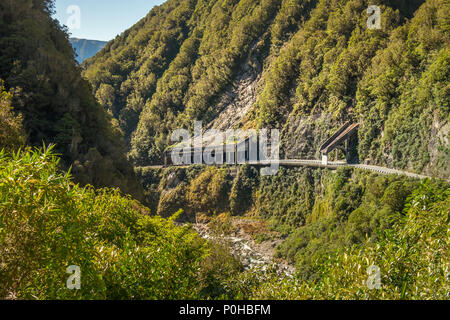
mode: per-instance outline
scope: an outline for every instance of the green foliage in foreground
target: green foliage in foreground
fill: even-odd
[[[43,153],[39,151],[24,151],[9,155],[2,150],[0,154],[0,298],[41,299],[185,299],[198,297],[197,272],[201,261],[207,252],[204,242],[188,227],[175,227],[172,220],[149,216],[147,210],[131,199],[120,195],[118,190],[83,188],[73,184],[69,173],[60,173],[58,166],[59,159],[53,155],[50,149]],[[81,266],[81,290],[67,290],[66,285],[67,278],[66,268],[71,265]]]
[[[387,230],[381,240],[375,244],[367,243],[363,249],[349,249],[332,256],[324,263],[317,266],[321,269],[319,280],[307,282],[288,280],[281,281],[275,277],[259,286],[253,290],[253,297],[261,299],[449,299],[450,294],[449,275],[450,258],[449,247],[450,230],[449,225],[450,199],[450,190],[437,183],[426,181],[414,192],[404,213],[406,215],[391,229]],[[371,289],[367,286],[368,270],[371,265],[379,267],[381,272],[381,289]]]
[[[315,277],[303,277],[299,274],[295,279],[283,279],[274,272],[264,272],[260,270],[244,271],[241,264],[230,255],[225,245],[209,244],[202,240],[188,227],[175,226],[172,219],[149,216],[148,210],[132,199],[120,195],[118,190],[83,188],[73,184],[69,173],[60,173],[57,159],[50,149],[44,152],[27,150],[10,155],[0,151],[0,297],[15,299],[237,299],[269,298],[274,299],[448,299],[449,233],[450,191],[447,183],[426,181],[420,184],[409,185],[401,182],[405,190],[411,190],[407,198],[393,196],[392,189],[401,190],[400,181],[392,181],[383,190],[382,201],[394,211],[403,208],[393,223],[384,228],[382,234],[358,245],[339,246],[325,258],[316,259],[312,254],[311,269],[315,271]],[[66,270],[69,265],[81,266],[81,290],[72,291],[66,288],[67,275]],[[379,266],[381,273],[381,290],[367,288],[367,270],[372,265]],[[342,180],[344,173],[340,172],[334,181],[344,193],[351,191]],[[321,216],[314,213],[306,219],[308,226]],[[380,187],[373,182],[368,183],[374,192]],[[207,171],[202,175],[221,176],[219,169],[217,175]],[[328,243],[314,240],[323,246]]]

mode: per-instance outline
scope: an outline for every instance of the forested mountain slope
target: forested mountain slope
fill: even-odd
[[[25,139],[14,139],[33,146],[55,143],[57,152],[62,155],[63,165],[66,169],[72,166],[72,172],[78,182],[100,186],[118,186],[125,192],[140,198],[141,190],[132,169],[125,156],[125,150],[121,133],[116,126],[111,124],[112,120],[95,100],[89,83],[81,78],[80,69],[76,64],[73,50],[69,42],[67,33],[61,29],[57,21],[51,18],[53,3],[48,0],[17,0],[0,2],[0,77],[5,83],[5,89],[2,88],[2,108],[12,123],[23,123]],[[2,138],[1,147],[8,146]],[[22,114],[14,121],[14,114]],[[10,133],[1,136],[11,138]],[[13,132],[18,134],[19,128]]]
[[[445,177],[449,177],[449,105],[448,96],[449,26],[450,6],[447,0],[408,1],[316,0],[170,0],[149,12],[145,18],[111,42],[95,57],[85,63],[85,75],[93,85],[96,97],[117,119],[129,142],[130,154],[138,165],[159,163],[173,128],[192,126],[193,120],[203,120],[205,124],[218,128],[250,128],[272,127],[282,130],[282,156],[293,158],[317,158],[319,146],[327,136],[348,120],[360,122],[358,150],[360,161]],[[379,5],[382,13],[380,30],[367,29],[368,5]]]

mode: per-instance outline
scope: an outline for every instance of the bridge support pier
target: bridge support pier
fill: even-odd
[[[322,164],[325,165],[328,163],[328,159],[324,158],[333,151],[336,150],[336,161],[338,161],[339,149],[344,153],[347,163],[358,163],[357,144],[358,144],[357,129],[359,125],[358,123],[351,124],[350,122],[346,122],[341,128],[322,145],[320,150],[322,154]]]
[[[346,142],[346,147],[345,145],[346,153],[345,151],[346,159],[347,163],[352,164],[359,164],[358,145],[358,135],[356,134],[351,134]]]

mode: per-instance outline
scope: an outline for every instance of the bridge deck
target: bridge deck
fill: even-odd
[[[346,167],[357,168],[374,172],[379,174],[388,175],[396,174],[399,175],[403,175],[414,178],[421,179],[432,178],[432,177],[404,171],[382,167],[370,165],[358,164],[350,164],[341,161],[337,162],[329,162],[326,166],[319,160],[297,159],[284,159],[282,160],[270,160],[254,162],[247,162],[246,164],[257,166],[267,166],[278,163],[280,166],[291,167],[303,167],[326,168],[334,170],[340,167]],[[147,168],[158,169],[163,169],[165,166],[151,166]],[[190,165],[184,165],[176,166],[172,165],[171,167],[181,167],[186,168]]]

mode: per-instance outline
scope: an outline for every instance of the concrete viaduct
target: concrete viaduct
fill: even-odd
[[[265,166],[269,166],[274,163],[278,163],[280,166],[287,167],[302,167],[325,168],[334,170],[340,167],[346,167],[357,168],[374,172],[379,174],[388,175],[396,174],[397,175],[403,175],[414,178],[420,179],[433,178],[428,176],[413,173],[384,167],[370,165],[360,164],[355,151],[357,143],[357,131],[359,124],[355,123],[347,122],[320,147],[320,152],[322,156],[322,160],[298,159],[291,159],[256,161],[246,161],[245,164],[261,167]],[[331,152],[341,150],[345,155],[347,161],[329,161],[328,157]],[[173,166],[177,165],[166,165],[162,166],[150,166],[150,168],[155,168],[155,169]],[[178,167],[186,167],[189,165],[182,165]]]

